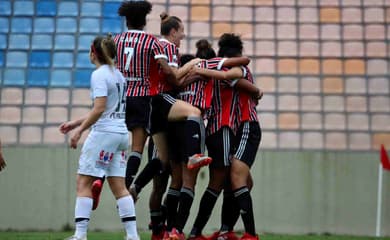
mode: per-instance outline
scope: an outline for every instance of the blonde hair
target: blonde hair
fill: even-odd
[[[99,62],[103,64],[107,64],[113,66],[114,64],[114,59],[116,56],[116,45],[112,37],[112,33],[108,33],[106,37],[102,37],[100,36],[96,37],[92,43],[91,47],[91,51],[95,54]]]

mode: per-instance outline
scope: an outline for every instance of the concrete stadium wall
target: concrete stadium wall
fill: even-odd
[[[377,152],[315,152],[267,151],[260,152],[252,170],[255,184],[252,193],[257,228],[258,232],[288,233],[293,234],[322,233],[360,235],[375,235],[378,169],[379,159]],[[65,147],[49,146],[37,147],[4,147],[4,153],[8,165],[4,172],[0,172],[0,231],[9,229],[18,230],[60,230],[73,225],[73,219],[75,196],[75,180],[79,151],[69,150]],[[122,228],[116,209],[115,202],[106,184],[98,211],[93,211],[90,227],[92,231],[101,230],[108,231]],[[382,235],[390,236],[390,172],[384,172],[383,187]],[[148,200],[150,185],[142,193],[136,206],[138,228],[145,230],[149,222]],[[196,198],[185,231],[189,231],[198,208],[198,204],[208,179],[208,169],[202,169],[196,189]],[[221,196],[212,217],[204,232],[211,232],[219,227]],[[236,229],[243,229],[241,219]]]

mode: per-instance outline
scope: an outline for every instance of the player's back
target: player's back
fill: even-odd
[[[165,55],[163,55],[163,50],[156,37],[143,31],[135,30],[129,30],[131,31],[124,32],[116,36],[114,40],[117,47],[117,68],[121,71],[128,82],[129,88],[128,96],[143,96],[150,95],[150,75],[151,61]]]

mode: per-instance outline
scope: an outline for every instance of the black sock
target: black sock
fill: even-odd
[[[200,202],[199,209],[197,216],[195,220],[194,225],[191,231],[191,236],[197,236],[201,235],[203,229],[209,219],[216,202],[220,193],[210,188],[207,188],[202,197]]]
[[[166,197],[164,201],[164,202],[161,206],[161,214],[162,212],[161,218],[161,222],[164,224],[167,218],[167,210],[166,201]]]
[[[162,221],[162,214],[161,210],[151,210],[150,213],[151,223],[151,227],[152,233],[156,235],[160,233],[163,229],[162,228],[163,225],[161,221]]]
[[[245,186],[238,189],[234,190],[234,195],[236,199],[240,209],[240,213],[244,224],[245,230],[245,231],[253,236],[255,236],[256,235],[254,219],[253,212],[253,208],[251,196],[249,191],[247,187]]]
[[[131,152],[128,158],[126,170],[126,177],[125,179],[126,187],[129,188],[133,181],[138,171],[140,165],[142,154],[143,153],[135,152]]]
[[[223,197],[222,209],[221,218],[221,227],[220,231],[222,232],[226,232],[232,230],[237,220],[237,218],[233,223],[233,220],[234,216],[238,215],[239,217],[239,208],[236,203],[233,192],[229,190],[224,190]]]
[[[167,216],[167,231],[170,231],[173,227],[174,222],[176,218],[178,205],[179,204],[180,196],[180,191],[177,189],[169,188],[167,194],[166,201],[167,213],[166,218]]]
[[[186,223],[187,222],[194,197],[194,193],[191,189],[183,187],[181,190],[180,194],[180,198],[178,211],[177,216],[175,222],[175,226],[177,230],[178,230],[181,234],[183,230]]]
[[[203,153],[204,151],[204,125],[203,120],[199,117],[188,117],[185,124],[185,136],[186,142],[185,144],[188,157],[189,157],[195,154]],[[203,133],[202,131],[203,128]]]
[[[153,178],[156,174],[160,173],[160,172],[162,168],[162,164],[160,160],[156,158],[148,162],[144,169],[139,174],[134,182],[134,184],[136,188],[137,193],[139,193]]]

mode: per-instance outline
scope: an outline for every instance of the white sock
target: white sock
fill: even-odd
[[[127,196],[121,198],[117,200],[118,212],[127,235],[127,238],[136,239],[138,239],[138,236],[136,222],[136,215],[135,211],[134,202],[131,196],[127,194]]]
[[[93,199],[88,197],[77,197],[76,199],[75,214],[75,223],[76,227],[74,235],[79,238],[83,238],[87,233],[88,226],[91,213],[93,204]]]

